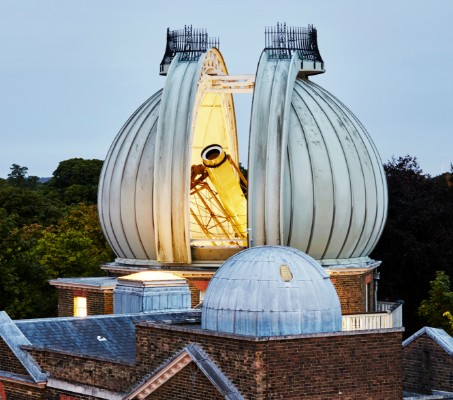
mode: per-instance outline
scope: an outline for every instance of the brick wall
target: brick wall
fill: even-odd
[[[355,399],[402,399],[402,350],[401,345],[402,333],[398,331],[388,331],[360,333],[344,333],[265,340],[257,340],[228,335],[208,334],[177,327],[143,326],[136,327],[137,337],[137,367],[141,374],[154,370],[189,343],[197,343],[228,377],[246,399]],[[181,390],[191,394],[191,387],[183,381]]]
[[[133,366],[85,357],[80,357],[47,350],[30,349],[28,351],[44,371],[48,372],[53,378],[68,381],[74,383],[79,383],[113,391],[123,392],[129,390],[137,381],[137,377]]]
[[[181,400],[223,400],[224,398],[213,385],[197,367],[193,362],[182,369],[179,373],[164,384],[146,398],[146,400],[160,400],[164,399]]]
[[[3,381],[3,385],[6,396],[6,400],[42,400],[47,399],[45,388],[36,387],[27,385],[21,384],[17,382]]]
[[[209,355],[235,385],[249,389],[247,393],[254,393],[256,389],[256,378],[254,374],[258,372],[255,366],[257,356],[254,344],[250,341],[216,335],[201,335],[196,333],[200,330],[195,331],[191,330],[187,332],[178,330],[174,331],[152,325],[146,326],[136,325],[137,371],[139,375],[144,376],[155,370],[165,362],[171,359],[189,343],[198,343]],[[190,387],[185,387],[186,393],[191,393]],[[244,368],[248,368],[249,372],[244,375]],[[246,397],[251,399],[256,397]]]
[[[106,291],[87,291],[87,301],[88,315],[98,315],[113,314],[113,289]]]
[[[407,345],[403,350],[404,382],[404,388],[408,391],[423,393],[431,393],[431,390],[453,391],[453,357],[448,355],[436,342],[427,335],[423,334]]]
[[[402,391],[401,333],[376,333],[372,334],[323,336],[298,340],[282,340],[269,342],[264,355],[264,362],[267,367],[267,377],[266,382],[269,397],[275,399],[392,399],[402,399]]]
[[[4,342],[2,338],[0,338],[0,370],[4,371],[28,376],[28,372],[26,370],[11,350],[8,345]]]
[[[60,390],[57,390],[53,388],[48,388],[47,391],[47,395],[46,400],[92,400],[96,399],[95,397],[87,395],[75,394]]]
[[[192,280],[187,279],[187,281],[191,295],[191,307],[193,308],[198,305],[200,301],[200,297],[198,288],[195,285]]]
[[[191,293],[191,307],[193,308],[199,304],[200,302],[200,291],[199,287],[197,287],[196,283],[203,282],[209,282],[211,278],[196,278],[186,277],[187,282],[189,286],[189,289]]]
[[[374,271],[373,271],[362,274],[331,274],[331,280],[336,290],[339,297],[342,310],[342,314],[349,314],[366,313],[366,283],[369,282],[368,301],[369,312],[374,312],[374,286],[373,275]]]
[[[74,292],[87,297],[87,311],[88,315],[98,315],[113,314],[113,289],[105,290],[92,290],[82,289],[84,290],[62,287],[57,287],[58,299],[58,317],[63,317],[74,316]]]

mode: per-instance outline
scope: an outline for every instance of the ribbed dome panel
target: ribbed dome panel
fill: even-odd
[[[288,162],[291,180],[293,203],[291,221],[290,228],[286,234],[286,244],[298,248],[302,243],[306,252],[317,259],[346,259],[366,256],[370,253],[377,241],[384,225],[387,205],[386,183],[380,159],[366,131],[349,110],[325,90],[307,80],[296,80],[292,99],[291,126],[288,136]]]
[[[159,91],[146,101],[131,117],[122,128],[115,139],[106,157],[100,177],[98,200],[100,221],[105,235],[112,248],[119,257],[134,259],[156,259],[156,251],[153,214],[152,210],[153,192],[153,172],[157,126],[162,91]]]
[[[325,264],[366,263],[383,230],[387,212],[387,188],[382,163],[374,145],[367,132],[350,110],[327,91],[297,73],[300,65],[296,55],[291,59],[273,59],[264,50],[257,69],[250,130],[248,212],[248,226],[253,245],[282,245],[297,248]]]

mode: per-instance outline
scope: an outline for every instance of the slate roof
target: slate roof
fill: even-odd
[[[30,345],[30,342],[17,327],[7,314],[6,312],[0,310],[0,336],[11,350],[28,373],[34,382],[42,382],[46,380],[46,374],[41,371],[39,367],[30,355],[21,349],[21,346],[26,345]],[[21,379],[15,374],[9,373],[2,371],[3,376],[13,376],[17,379]],[[27,381],[27,378],[23,379]]]
[[[200,320],[200,310],[180,312],[119,315],[110,315],[94,316],[82,318],[78,317],[39,319],[13,321],[33,347],[58,351],[128,364],[134,364],[136,355],[135,346],[135,323],[144,321],[166,323],[184,323]]]
[[[438,344],[451,356],[453,356],[453,337],[447,334],[443,329],[428,327],[424,327],[418,331],[411,336],[403,342],[403,347],[405,347],[423,334],[427,334],[431,338]]]

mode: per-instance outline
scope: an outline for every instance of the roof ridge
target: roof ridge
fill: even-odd
[[[243,400],[242,396],[231,381],[226,376],[200,347],[194,344],[188,344],[186,347],[164,362],[156,369],[152,372],[144,377],[122,400],[131,400],[137,398],[138,395],[148,395],[154,391],[178,373],[187,365],[193,361],[204,375],[227,400]]]
[[[20,346],[27,345],[31,345],[31,343],[25,336],[5,311],[0,311],[0,336],[35,382],[47,381],[47,375],[41,371],[39,366],[30,354],[23,350]]]
[[[425,326],[411,336],[403,342],[403,347],[405,347],[424,334],[426,334],[431,338],[446,351],[449,355],[453,355],[453,337],[449,335],[446,331],[440,328],[436,328]]]

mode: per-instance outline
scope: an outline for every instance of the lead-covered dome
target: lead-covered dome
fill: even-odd
[[[209,285],[203,302],[202,317],[202,329],[253,336],[275,336],[341,331],[341,309],[337,293],[328,275],[313,258],[296,249],[279,246],[258,246],[243,251],[228,259],[215,274]]]

